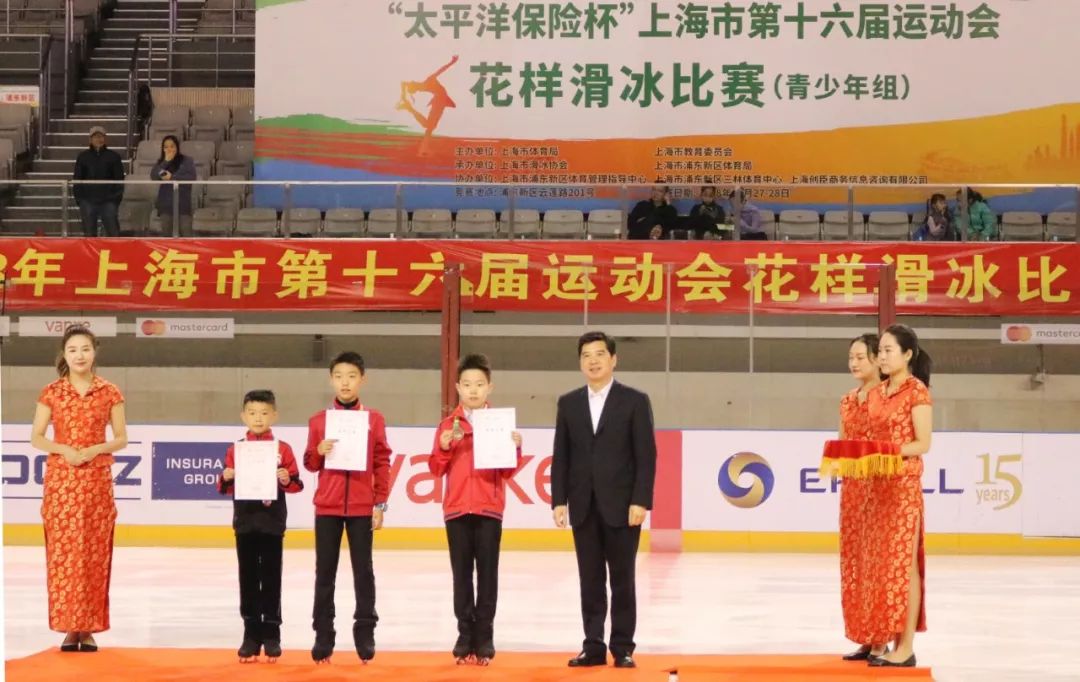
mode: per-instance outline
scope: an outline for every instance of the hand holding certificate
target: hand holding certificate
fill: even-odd
[[[368,411],[341,410],[326,410],[325,440],[335,441],[332,449],[326,456],[324,468],[334,470],[359,471],[367,471],[369,416]]]
[[[259,501],[276,500],[278,496],[278,441],[241,441],[236,443],[234,451],[235,477],[234,499],[244,501]]]
[[[512,408],[489,408],[474,410],[471,415],[471,422],[474,440],[474,468],[479,469],[514,469],[517,465],[517,448],[513,436],[516,426],[516,410]]]

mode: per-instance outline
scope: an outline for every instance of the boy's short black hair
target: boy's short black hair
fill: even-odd
[[[335,367],[340,364],[350,364],[356,367],[360,372],[362,376],[365,372],[365,368],[364,361],[361,355],[353,351],[347,351],[339,354],[333,359],[329,366],[329,370],[332,374]]]
[[[490,381],[492,372],[490,362],[486,355],[480,354],[469,354],[462,358],[458,364],[457,373],[458,380],[460,380],[461,376],[465,371],[472,370],[478,370],[484,373],[487,380]]]
[[[276,399],[275,395],[271,390],[265,389],[249,390],[245,395],[243,401],[244,408],[250,403],[265,403],[276,409]]]
[[[604,342],[609,354],[616,355],[616,341],[610,337],[606,333],[599,331],[592,331],[584,334],[578,339],[578,354],[580,355],[584,346],[588,344],[600,341]]]

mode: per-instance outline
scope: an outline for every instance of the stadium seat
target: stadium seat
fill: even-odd
[[[320,232],[322,220],[321,212],[314,208],[291,208],[283,212],[281,227],[283,235],[293,235],[297,234],[315,236]]]
[[[821,236],[820,216],[816,211],[794,209],[781,211],[779,218],[779,240],[819,240]]]
[[[761,225],[768,239],[775,240],[777,235],[777,226],[775,213],[769,209],[759,209]]]
[[[1052,241],[1076,241],[1077,235],[1077,215],[1075,211],[1073,212],[1053,212],[1048,215],[1046,227],[1047,238]]]
[[[195,208],[193,216],[193,231],[196,236],[217,237],[226,237],[232,234],[236,214],[230,211],[228,207],[223,205]]]
[[[870,240],[891,241],[902,241],[910,239],[911,224],[907,213],[896,211],[876,211],[869,214],[867,234]]]
[[[219,148],[217,166],[217,173],[222,174],[241,175],[250,180],[252,173],[252,165],[254,158],[254,143],[250,141],[229,140],[222,143]]]
[[[268,237],[276,236],[278,230],[277,211],[271,208],[242,208],[237,215],[235,231],[235,236]]]
[[[358,208],[334,208],[326,211],[323,226],[323,232],[326,236],[339,237],[361,237],[365,230],[365,214],[363,210]]]
[[[128,196],[125,191],[125,196],[119,207],[118,214],[119,227],[122,233],[130,233],[140,237],[149,231],[150,219],[153,209],[152,202]],[[129,187],[125,182],[126,187]]]
[[[545,212],[542,225],[542,234],[545,239],[583,239],[585,235],[585,225],[583,212],[577,210],[553,209]]]
[[[1039,213],[1031,212],[1007,211],[1002,214],[1001,221],[1001,238],[1005,241],[1042,241],[1044,237],[1044,231],[1042,217]]]
[[[865,233],[864,214],[859,211],[854,211],[851,215],[852,225],[849,233],[849,212],[845,210],[834,210],[825,212],[822,227],[823,238],[827,240],[846,240],[850,239],[859,240],[865,239]]]
[[[468,238],[492,238],[496,236],[497,225],[495,213],[492,209],[460,209],[457,214],[455,222],[455,232],[459,237]]]
[[[419,237],[432,237],[441,238],[450,237],[453,232],[453,221],[451,212],[447,209],[415,209],[412,214],[411,235]]]
[[[367,232],[369,236],[376,237],[406,236],[409,230],[408,217],[404,210],[398,211],[392,208],[377,208],[370,211],[367,221]]]
[[[625,224],[625,217],[622,210],[614,209],[598,209],[589,212],[587,222],[587,234],[590,238],[599,239],[618,239],[622,237]]]
[[[541,222],[539,210],[533,209],[516,209],[512,211],[503,211],[500,217],[500,231],[503,236],[509,238],[519,238],[536,239],[540,237],[541,231]]]

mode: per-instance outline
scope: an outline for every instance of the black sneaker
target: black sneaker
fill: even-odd
[[[312,660],[318,663],[328,660],[332,656],[335,644],[335,631],[331,631],[317,632],[315,642],[311,651]]]
[[[375,654],[375,649],[374,628],[370,626],[361,627],[359,626],[354,626],[353,635],[355,648],[360,660],[366,663],[374,658]]]

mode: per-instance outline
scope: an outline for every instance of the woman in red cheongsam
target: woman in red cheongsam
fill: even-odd
[[[931,366],[930,356],[920,347],[915,332],[905,325],[891,325],[881,336],[878,359],[880,368],[888,379],[870,394],[868,402],[871,440],[890,441],[900,449],[904,464],[898,475],[880,477],[875,483],[873,539],[875,549],[871,574],[874,587],[874,600],[870,612],[874,617],[870,643],[877,647],[892,641],[893,651],[870,662],[875,667],[910,667],[916,664],[913,646],[915,632],[926,631],[925,606],[924,507],[922,488],[923,456],[930,450],[932,429],[932,400],[928,389]]]
[[[843,657],[847,661],[869,660],[882,654],[884,646],[872,647],[867,637],[869,615],[866,608],[871,601],[872,585],[866,572],[869,562],[866,557],[876,551],[869,530],[875,524],[869,513],[875,478],[845,477],[840,488],[840,524],[841,601],[845,625],[845,635],[851,640],[862,645],[858,650]],[[882,382],[877,360],[879,337],[875,334],[865,334],[852,341],[849,347],[849,371],[861,385],[845,395],[840,402],[840,440],[869,440],[869,414],[867,406],[868,395]]]
[[[127,445],[123,397],[117,387],[95,374],[96,337],[86,328],[71,327],[63,337],[57,368],[60,378],[42,389],[36,408],[31,439],[33,447],[48,453],[42,508],[45,538],[50,630],[67,633],[61,651],[97,651],[93,634],[109,629],[109,590],[116,509],[113,493],[112,454]],[[113,438],[106,441],[106,425],[111,425]],[[53,427],[52,439],[45,437],[50,421]]]

